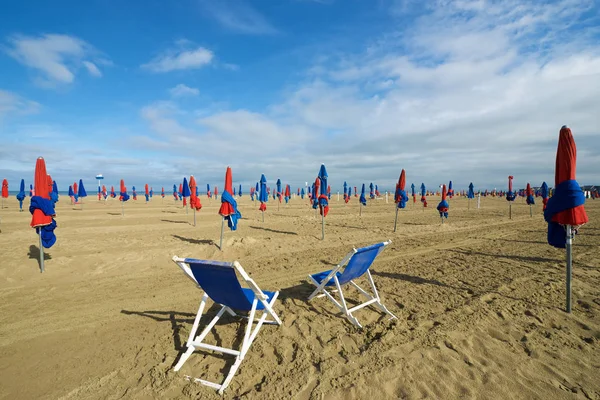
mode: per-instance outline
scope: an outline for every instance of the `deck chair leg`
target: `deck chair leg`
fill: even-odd
[[[335,275],[334,277],[334,281],[338,290],[340,299],[343,306],[343,310],[342,310],[346,316],[350,321],[352,323],[359,328],[362,328],[361,324],[358,321],[348,310],[339,281]]]
[[[205,292],[200,303],[199,309],[196,316],[191,330],[186,344],[189,347],[195,336],[195,334],[198,328],[199,324],[208,296]]]
[[[370,271],[367,271],[367,275],[370,285],[377,300],[376,304],[382,311],[391,316],[391,319],[397,319],[397,317],[386,308],[382,303],[371,275]]]
[[[323,295],[330,299],[340,310],[340,311],[344,312],[344,307],[330,294],[327,290],[323,288],[323,289],[319,290],[323,292]],[[317,283],[315,279],[310,276],[309,275],[309,279],[316,285],[317,285]]]
[[[180,358],[178,362],[174,368],[174,371],[179,371],[180,369],[188,359],[193,353],[196,349],[192,346],[189,346],[186,351]]]

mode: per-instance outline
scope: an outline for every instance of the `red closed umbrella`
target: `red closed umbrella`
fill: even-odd
[[[195,212],[200,210],[202,207],[200,199],[196,194],[196,182],[194,177],[190,176],[189,184],[190,192],[190,207],[193,209],[194,213],[194,226],[196,226],[196,217]]]
[[[576,179],[576,147],[572,133],[570,128],[563,126],[560,131],[557,151],[555,171],[555,188],[565,181]],[[562,211],[553,216],[552,221],[560,224],[576,226],[583,225],[589,221],[588,217],[583,205],[578,206]]]
[[[570,128],[564,126],[560,129],[555,168],[555,185],[552,196],[548,201],[544,216],[548,226],[548,241],[550,245],[560,248],[566,248],[566,262],[567,266],[566,281],[566,312],[571,313],[571,289],[573,233],[577,233],[578,227],[588,222],[588,217],[584,208],[585,196],[576,180],[576,148],[572,133]]]
[[[2,189],[1,193],[2,201],[2,207],[0,208],[4,208],[3,205],[3,203],[4,199],[9,197],[8,188],[8,181],[5,179],[3,179],[2,184]]]

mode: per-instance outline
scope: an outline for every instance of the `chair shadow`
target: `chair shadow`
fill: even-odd
[[[109,212],[106,214],[111,215],[119,216],[123,214],[120,213]]]
[[[426,284],[449,288],[459,290],[463,290],[469,292],[470,294],[474,294],[474,292],[471,288],[467,287],[462,287],[450,285],[439,281],[434,279],[428,279],[417,276],[410,275],[399,273],[382,272],[376,271],[371,271],[371,275],[386,277],[393,279],[398,279],[417,284]]]
[[[218,246],[213,240],[207,239],[196,239],[188,238],[177,235],[174,234],[173,237],[182,241],[184,241],[193,244],[204,244],[213,245],[218,248]]]
[[[174,211],[170,211],[164,210],[161,212],[166,213],[176,214],[178,213]]]
[[[278,233],[290,235],[299,235],[295,232],[287,231],[276,230],[268,228],[261,227],[255,226],[250,226],[248,227],[254,229],[258,230],[262,230],[274,233]]]
[[[279,299],[284,300],[289,299],[293,299],[300,300],[306,302],[311,293],[317,288],[313,285],[304,280],[303,282],[297,285],[291,287],[280,289],[279,294]]]
[[[158,322],[170,321],[173,332],[174,349],[179,353],[171,365],[172,369],[177,363],[182,355],[187,349],[185,345],[186,339],[182,340],[181,335],[182,323],[193,325],[196,314],[173,311],[148,310],[142,311],[135,311],[122,309],[121,314],[140,316],[152,319]],[[221,309],[220,305],[214,303],[211,307],[203,313],[199,327],[195,334],[200,334],[207,324],[207,321],[211,321]],[[208,352],[213,356],[227,361],[226,365],[220,370],[225,376],[235,361],[230,355],[213,352]],[[241,323],[238,329],[232,348],[239,348],[243,340],[245,324]],[[224,313],[220,319],[216,326],[229,324],[233,321],[246,321],[238,317],[232,317],[228,313]],[[221,339],[214,327],[211,331],[214,337],[217,346],[224,346]]]
[[[161,219],[162,222],[165,222],[179,224],[189,224],[189,222],[187,221],[179,221],[173,220]]]
[[[34,245],[30,245],[28,255],[29,259],[33,259],[37,260],[38,264],[38,267],[41,271],[40,255],[40,251],[39,247]],[[52,259],[52,256],[44,251],[43,256],[44,256],[44,260],[48,260]]]

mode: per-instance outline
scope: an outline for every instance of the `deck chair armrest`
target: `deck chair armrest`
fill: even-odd
[[[234,266],[239,274],[241,275],[244,280],[255,294],[258,297],[264,301],[266,301],[268,298],[254,281],[245,271],[239,262],[235,261],[233,262]]]
[[[199,286],[190,269],[184,258],[176,257],[178,256],[173,256],[172,260],[177,264],[190,280],[192,280],[195,284],[195,285],[199,287]]]

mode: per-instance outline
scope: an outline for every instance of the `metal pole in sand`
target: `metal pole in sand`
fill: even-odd
[[[566,261],[567,265],[566,276],[566,309],[567,313],[571,313],[572,309],[572,299],[571,286],[572,270],[572,244],[573,238],[571,225],[566,225]]]
[[[264,224],[264,211],[260,212],[262,213],[262,221]]]
[[[530,203],[530,217],[534,216],[533,215],[532,210],[532,206]]]
[[[322,219],[322,239],[323,241],[325,236],[324,229],[324,211],[321,215]]]
[[[39,257],[40,265],[41,272],[43,273],[45,269],[44,266],[44,252],[42,242],[41,231],[41,227],[38,227],[39,233],[39,247],[40,253]]]
[[[194,207],[194,214],[193,212],[194,220],[194,225],[193,225],[195,228],[196,224],[196,210]]]
[[[124,216],[124,201],[121,201],[122,205],[122,216]]]
[[[397,223],[398,211],[398,207],[396,207],[395,217],[394,228],[394,232],[396,232]]]
[[[470,210],[470,203],[471,199],[469,197],[468,202],[468,210]]]
[[[509,219],[512,219],[512,203],[509,202]]]
[[[219,248],[221,252],[222,250],[222,244],[224,229],[224,217],[222,217],[222,223],[221,230],[220,241]]]
[[[359,216],[363,215],[362,214],[362,203],[360,203],[359,206]]]

